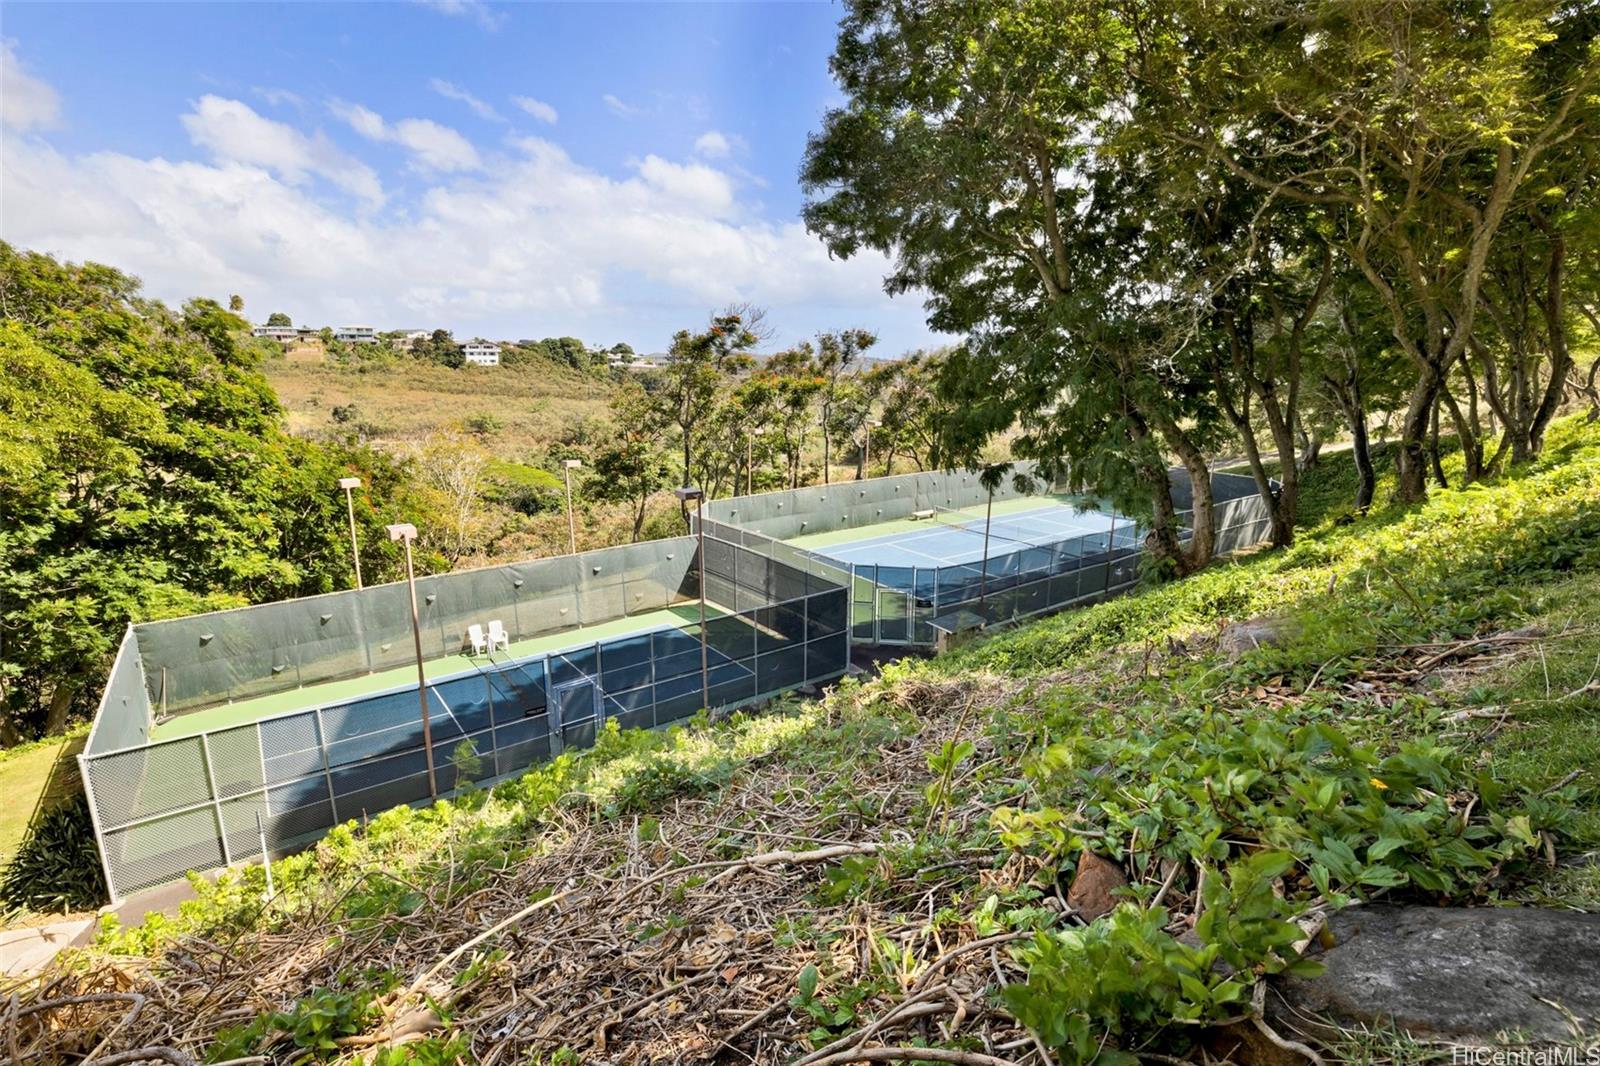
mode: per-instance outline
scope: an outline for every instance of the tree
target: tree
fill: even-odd
[[[462,346],[455,341],[451,331],[438,327],[427,338],[418,338],[412,346],[411,353],[414,358],[432,361],[453,369],[458,369],[466,364]]]
[[[849,329],[840,331],[825,332],[818,335],[816,355],[813,360],[816,375],[823,380],[819,393],[820,419],[824,449],[823,478],[825,484],[831,482],[832,441],[842,431],[859,429],[860,422],[848,427],[835,424],[835,413],[848,392],[847,377],[863,352],[876,343],[876,336],[865,329]]]
[[[0,744],[53,731],[93,708],[96,685],[127,622],[334,590],[352,582],[344,502],[334,483],[339,476],[358,473],[372,489],[358,500],[357,519],[364,560],[374,580],[395,572],[397,556],[382,531],[387,521],[429,518],[404,466],[366,449],[342,444],[320,445],[290,436],[244,322],[212,300],[192,300],[179,313],[139,295],[137,280],[100,264],[65,264],[0,243],[0,531]],[[423,555],[424,570],[441,565],[436,555]]]
[[[592,457],[591,466],[594,475],[591,492],[600,500],[629,504],[633,517],[631,540],[635,543],[640,539],[651,497],[672,484],[672,461],[659,442],[664,426],[646,394],[638,385],[629,383],[623,387],[612,401],[611,408],[616,424],[616,434]]]
[[[924,353],[919,351],[892,365],[895,373],[882,398],[882,426],[874,439],[881,442],[879,449],[887,474],[892,474],[895,457],[903,451],[921,471],[934,465],[934,456],[938,451],[938,436],[946,417],[941,409],[937,387],[945,352]]]
[[[245,302],[243,296],[236,294],[229,296],[228,307],[229,311],[236,314],[243,313],[245,306]]]
[[[656,390],[652,394],[657,414],[663,422],[677,428],[681,448],[683,485],[689,485],[696,468],[694,462],[699,432],[716,408],[723,378],[752,364],[750,354],[757,342],[757,337],[746,325],[744,317],[734,311],[712,316],[707,329],[698,333],[682,329],[674,336],[666,364],[660,372]]]
[[[1159,261],[1169,235],[1147,228],[1150,189],[1097,148],[1137,122],[1129,113],[1132,29],[1104,5],[1067,3],[1014,5],[994,0],[964,6],[855,0],[844,17],[831,66],[849,101],[826,114],[822,131],[810,140],[802,170],[806,225],[841,257],[869,246],[895,258],[888,291],[926,291],[930,326],[970,338],[941,368],[941,395],[950,419],[940,433],[940,461],[973,466],[988,439],[1022,421],[1027,432],[1017,442],[1050,471],[1103,490],[1153,523],[1154,545],[1184,572],[1207,564],[1214,546],[1208,451],[1217,444],[1220,417],[1189,339],[1195,308],[1165,298]],[[1193,481],[1192,535],[1184,542],[1166,470],[1167,452],[1175,454]]]
[[[1425,495],[1426,443],[1442,391],[1449,406],[1448,382],[1474,337],[1488,269],[1510,218],[1541,193],[1535,180],[1544,165],[1594,122],[1595,20],[1588,8],[1550,3],[1461,5],[1427,3],[1352,4],[1329,0],[1301,5],[1292,19],[1275,5],[1239,4],[1225,19],[1201,4],[1149,5],[1136,1],[1121,7],[1138,20],[1129,69],[1136,73],[1143,121],[1125,131],[1126,139],[1198,149],[1233,177],[1247,181],[1274,199],[1328,212],[1330,238],[1367,281],[1383,307],[1396,343],[1413,368],[1398,449],[1398,495],[1406,501]]]
[[[282,312],[273,312],[267,317],[266,326],[288,327],[293,324],[289,315]]]

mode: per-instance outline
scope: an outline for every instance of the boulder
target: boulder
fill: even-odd
[[[1258,647],[1274,647],[1286,643],[1298,634],[1298,627],[1291,619],[1269,616],[1264,616],[1244,621],[1232,623],[1223,628],[1218,637],[1218,649],[1232,660]]]
[[[1128,881],[1120,866],[1086,849],[1082,852],[1073,880],[1066,897],[1068,905],[1088,922],[1112,912],[1121,901],[1115,890],[1127,887]]]
[[[1448,909],[1417,906],[1360,906],[1336,913],[1328,919],[1329,946],[1309,954],[1327,967],[1318,977],[1274,979],[1278,995],[1269,1016],[1285,1023],[1294,1018],[1302,1030],[1308,1013],[1346,1026],[1392,1024],[1418,1037],[1486,1047],[1514,1040],[1546,1044],[1572,1044],[1577,1040],[1572,1019],[1588,1034],[1600,1027],[1600,915],[1541,908]]]

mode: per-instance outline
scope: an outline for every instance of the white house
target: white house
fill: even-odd
[[[285,343],[295,340],[299,332],[294,326],[268,325],[254,327],[252,331],[253,336],[270,338],[281,343]]]
[[[491,342],[473,341],[463,345],[463,354],[466,362],[473,365],[484,366],[498,366],[500,362],[501,352],[500,346]]]
[[[352,343],[371,344],[377,343],[376,328],[371,326],[344,326],[336,329],[334,333],[335,340]]]

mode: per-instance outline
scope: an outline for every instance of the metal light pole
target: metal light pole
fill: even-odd
[[[337,485],[343,490],[346,496],[356,587],[359,590],[363,588],[355,519],[354,515],[352,490],[361,487],[362,483],[361,479],[357,477],[343,477],[338,479]]]
[[[411,523],[388,525],[387,531],[391,541],[401,541],[404,545],[418,678],[419,703],[430,795],[436,800],[438,793],[432,746],[431,729],[420,627],[420,621],[416,595],[411,545],[417,534],[416,527]]]
[[[687,517],[687,505],[690,500],[695,502],[699,568],[699,617],[703,707],[709,711],[709,684],[706,621],[706,565],[703,517],[700,512],[704,497],[702,490],[694,487],[684,487],[674,490]]]
[[[576,459],[568,459],[563,461],[567,514],[569,529],[569,553],[576,554],[575,530],[575,523],[572,500],[571,479],[572,470],[582,466],[581,461]]]

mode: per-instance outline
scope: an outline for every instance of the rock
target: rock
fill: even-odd
[[[1233,659],[1259,647],[1275,647],[1286,643],[1298,634],[1298,627],[1291,619],[1269,616],[1228,624],[1220,633],[1218,639],[1218,649]]]
[[[1121,868],[1116,864],[1085,849],[1082,853],[1071,885],[1067,894],[1067,904],[1089,922],[1113,911],[1121,900],[1114,892],[1127,886],[1128,882]]]
[[[1483,1046],[1505,1043],[1502,1033],[1538,1043],[1570,1043],[1576,1038],[1566,1011],[1591,1033],[1600,1021],[1600,915],[1541,908],[1444,909],[1418,906],[1366,906],[1334,913],[1327,921],[1332,946],[1309,954],[1328,967],[1319,977],[1274,979],[1281,1003],[1268,1012],[1270,1018],[1303,1020],[1308,1013],[1345,1025],[1391,1023],[1415,1036]]]

